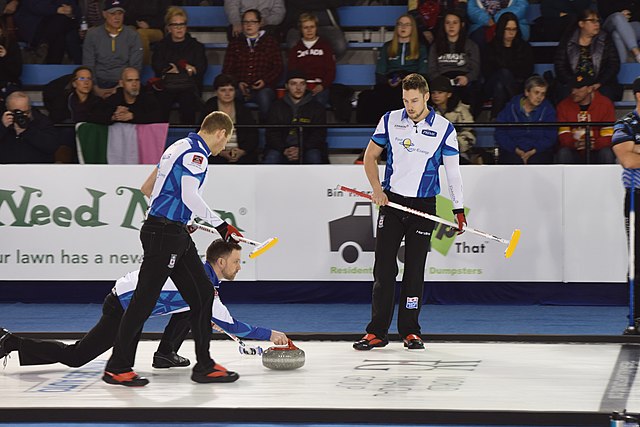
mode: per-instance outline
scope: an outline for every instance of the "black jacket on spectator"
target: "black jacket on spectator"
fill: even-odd
[[[486,78],[500,69],[507,69],[511,71],[518,80],[524,81],[533,74],[534,64],[533,52],[530,45],[526,41],[516,38],[510,48],[504,46],[495,38],[486,48],[482,61],[483,74]]]
[[[236,128],[238,147],[246,151],[245,155],[239,159],[238,164],[254,164],[258,163],[258,156],[259,134],[257,128]],[[244,104],[236,98],[234,102],[235,106],[235,124],[242,125],[257,124],[250,110]],[[215,96],[206,101],[202,112],[202,116],[199,122],[202,122],[207,115],[214,111],[218,111],[218,98]]]
[[[541,16],[532,23],[530,40],[548,40],[559,41],[567,27],[571,25],[581,11],[588,9],[592,6],[592,0],[541,0],[540,4]]]
[[[618,85],[617,77],[620,67],[619,57],[616,49],[609,36],[602,30],[592,41],[590,48],[591,55],[595,73],[594,78],[595,82],[604,85]],[[573,34],[561,40],[556,50],[554,66],[557,79],[563,84],[567,84],[575,74],[580,54],[580,47],[578,43],[579,33],[577,29]]]
[[[54,163],[54,154],[59,147],[58,136],[57,132],[49,118],[32,107],[32,118],[26,130],[19,135],[16,134],[13,125],[7,128],[0,124],[0,164],[19,164]]]
[[[326,124],[326,113],[325,108],[312,97],[309,92],[296,104],[293,103],[288,95],[275,101],[271,107],[268,119],[269,124]],[[297,140],[297,128],[268,128],[266,132],[266,148],[270,148],[281,152],[290,146],[298,145]],[[315,148],[327,153],[327,146],[326,139],[327,133],[326,128],[310,128],[304,130],[303,137],[303,150],[306,148]]]
[[[114,94],[105,99],[107,107],[107,115],[109,119],[108,123],[114,123],[111,119],[112,114],[114,113],[118,106],[123,106],[128,107],[129,111],[133,113],[133,119],[127,123],[139,124],[156,123],[163,122],[162,115],[159,105],[155,97],[142,91],[140,93],[133,104],[127,104],[124,98],[123,88],[118,88]]]
[[[135,0],[126,2],[125,25],[136,26],[136,21],[144,21],[148,23],[151,28],[163,30],[164,24],[164,17],[168,8],[171,4],[171,0]]]
[[[192,77],[196,82],[199,89],[201,90],[202,86],[203,77],[207,69],[208,63],[205,51],[204,45],[187,33],[185,39],[181,42],[176,42],[172,41],[171,36],[167,35],[164,39],[155,44],[152,59],[152,67],[156,76],[161,77],[166,70],[170,67],[169,63],[173,63],[180,68],[180,64],[183,60],[197,68],[197,73]]]
[[[4,46],[7,52],[5,56],[0,58],[0,89],[4,88],[9,83],[13,83],[20,86],[20,78],[22,71],[22,54],[18,43],[14,40],[9,41],[0,37],[0,45]]]

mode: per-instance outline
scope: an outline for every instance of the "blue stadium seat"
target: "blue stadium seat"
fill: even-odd
[[[188,23],[189,27],[198,28],[227,27],[229,24],[223,6],[186,6],[182,8],[186,11],[188,18]]]
[[[344,6],[337,9],[341,27],[347,28],[352,27],[394,27],[397,19],[401,15],[407,13],[407,6]]]

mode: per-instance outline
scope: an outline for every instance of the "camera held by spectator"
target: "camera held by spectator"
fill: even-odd
[[[14,109],[11,113],[12,114],[14,123],[19,127],[23,129],[27,128],[30,122],[30,120],[29,116],[22,111],[18,109]]]

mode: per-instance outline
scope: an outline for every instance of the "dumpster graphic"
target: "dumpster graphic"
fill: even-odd
[[[355,202],[351,214],[347,216],[330,221],[329,226],[330,248],[332,252],[339,252],[346,263],[354,263],[359,257],[362,252],[373,252],[375,247],[374,225],[373,214],[373,204],[369,202]]]

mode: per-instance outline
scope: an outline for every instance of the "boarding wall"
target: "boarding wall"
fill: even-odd
[[[619,166],[551,166],[462,166],[466,213],[470,226],[507,239],[517,227],[522,230],[522,237],[512,259],[503,258],[506,245],[469,233],[459,236],[449,227],[438,225],[434,231],[425,278],[433,281],[550,282],[625,282],[627,255],[622,207],[623,197]],[[138,189],[151,171],[150,166],[30,165],[5,165],[0,168],[0,275],[3,280],[81,281],[112,280],[138,267],[142,253],[138,233],[148,202]],[[224,218],[237,226],[248,237],[260,241],[276,236],[280,242],[258,258],[248,259],[251,247],[246,246],[242,270],[236,279],[243,281],[371,281],[377,210],[367,200],[339,191],[339,185],[370,191],[361,165],[286,166],[211,166],[203,198]],[[440,215],[453,219],[444,173],[437,207]],[[193,236],[201,254],[215,235],[199,230]],[[401,276],[404,252],[401,248],[398,264]]]

